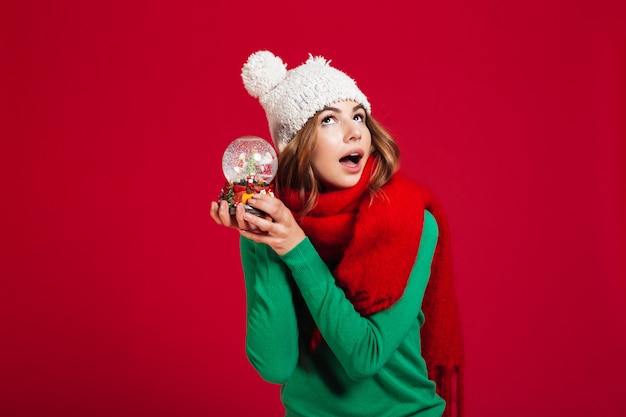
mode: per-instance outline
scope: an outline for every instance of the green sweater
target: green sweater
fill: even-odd
[[[427,372],[420,348],[420,328],[424,321],[421,304],[430,273],[430,268],[438,236],[438,228],[434,217],[426,210],[418,255],[403,296],[392,307],[367,317],[361,317],[335,282],[331,273],[307,238],[285,255],[279,256],[268,246],[241,238],[241,254],[246,284],[247,312],[246,350],[250,362],[265,380],[282,385],[281,398],[288,416],[316,417],[329,416],[350,417],[416,416],[425,417],[442,415],[446,403],[435,393],[435,384],[427,378]],[[312,354],[299,339],[310,334],[314,320],[325,340]],[[375,254],[364,254],[364,261]]]

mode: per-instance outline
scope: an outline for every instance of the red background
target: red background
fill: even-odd
[[[403,151],[403,169],[418,181],[434,189],[446,207],[452,229],[454,260],[467,349],[467,416],[622,416],[626,371],[626,221],[626,15],[623,1],[533,1],[514,3],[486,0],[467,2],[294,2],[196,1],[149,2],[13,1],[0,3],[0,110],[2,219],[0,233],[0,416],[281,416],[278,387],[263,382],[247,363],[244,351],[244,295],[235,233],[212,224],[207,209],[222,185],[221,154],[231,140],[248,133],[270,138],[261,106],[245,92],[238,72],[250,52],[269,48],[293,68],[311,53],[323,55],[356,79],[373,104],[373,113],[395,135]]]

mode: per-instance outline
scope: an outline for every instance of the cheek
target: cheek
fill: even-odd
[[[316,171],[321,161],[320,156],[321,153],[319,147],[316,146],[312,152],[310,158],[310,163],[311,167]]]
[[[335,147],[331,140],[325,136],[318,136],[316,140],[315,145],[311,154],[311,166],[315,165],[319,167],[324,164],[331,158],[332,152]]]
[[[373,143],[371,139],[371,137],[368,133],[366,140],[365,146],[368,150],[369,154],[371,154],[374,149],[373,147]]]
[[[310,165],[312,169],[315,176],[319,179],[327,169],[326,165],[327,163],[327,158],[324,157],[324,153],[318,149],[311,154]]]

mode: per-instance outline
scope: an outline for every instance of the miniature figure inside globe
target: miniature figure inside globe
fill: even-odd
[[[272,145],[264,139],[254,136],[243,136],[230,143],[224,153],[222,160],[222,167],[226,180],[219,199],[228,201],[230,208],[230,213],[234,214],[239,204],[244,204],[246,211],[259,215],[264,214],[245,203],[256,193],[274,196],[274,187],[272,181],[276,174],[278,164],[276,152]]]

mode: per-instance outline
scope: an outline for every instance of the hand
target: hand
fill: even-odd
[[[260,217],[250,213],[243,212],[242,220],[246,223],[247,227],[240,227],[240,231],[241,235],[256,242],[268,244],[279,255],[284,255],[300,243],[306,236],[304,232],[297,223],[290,210],[277,198],[259,194],[255,194],[248,202],[249,205],[267,214],[265,217]]]
[[[212,218],[217,224],[238,230],[251,229],[256,229],[256,227],[249,225],[244,218],[245,210],[243,205],[238,205],[234,216],[230,214],[228,202],[224,200],[218,202],[211,202],[210,213]]]

